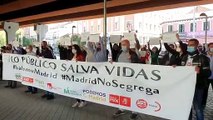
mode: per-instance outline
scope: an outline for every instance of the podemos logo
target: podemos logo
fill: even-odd
[[[83,95],[87,98],[94,101],[101,102],[105,102],[106,100],[106,93],[94,91],[92,90],[83,90]]]
[[[113,104],[119,105],[127,107],[131,107],[131,98],[129,97],[116,95],[110,94],[109,97],[109,102]]]

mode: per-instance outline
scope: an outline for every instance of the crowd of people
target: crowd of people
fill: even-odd
[[[200,47],[199,41],[196,39],[192,39],[188,40],[188,43],[183,43],[182,41],[178,41],[179,45],[165,43],[163,44],[166,50],[166,51],[162,58],[159,57],[162,49],[161,41],[159,40],[160,48],[155,46],[151,48],[150,44],[144,45],[140,45],[139,41],[136,38],[135,43],[136,43],[134,48],[130,48],[130,40],[124,39],[119,43],[110,43],[111,50],[108,50],[105,46],[104,42],[100,37],[100,41],[96,43],[92,42],[87,42],[86,46],[80,46],[75,44],[70,46],[66,46],[60,45],[58,46],[60,54],[60,59],[63,60],[93,62],[110,62],[133,63],[144,64],[159,65],[174,66],[174,70],[176,66],[194,66],[196,67],[195,71],[197,72],[197,80],[193,103],[194,109],[196,113],[197,120],[204,120],[204,110],[206,105],[210,83],[213,88],[213,43],[208,43],[208,48]],[[51,59],[55,59],[52,48],[48,45],[46,41],[42,41],[41,50],[37,47],[30,45],[25,49],[21,47],[15,48],[10,44],[1,48],[1,53],[25,54],[35,56],[39,56],[45,58]],[[85,106],[87,102],[83,100],[76,99],[76,103],[73,104],[72,107],[79,107],[81,108]],[[46,98],[48,100],[54,99],[54,94],[50,92],[46,91],[42,98]],[[16,88],[18,82],[12,81],[8,81],[8,85],[4,87]],[[33,94],[37,93],[37,88],[29,86],[25,92],[29,92]],[[120,109],[112,116],[117,117],[125,113],[125,110]],[[133,111],[130,117],[132,120],[137,118],[138,114]],[[192,120],[192,111],[189,116],[189,120]]]

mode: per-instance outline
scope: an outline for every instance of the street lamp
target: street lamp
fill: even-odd
[[[206,13],[201,13],[200,15],[201,17],[205,17],[206,24],[205,27],[205,47],[207,51],[207,36],[208,22],[208,15],[207,17]]]
[[[74,33],[74,28],[76,28],[76,26],[72,26],[72,36]]]
[[[71,44],[73,44],[73,40],[74,28],[76,28],[76,26],[72,26],[72,33],[71,40]]]

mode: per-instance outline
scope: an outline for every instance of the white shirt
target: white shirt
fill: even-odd
[[[193,64],[193,60],[192,56],[188,56],[188,58],[185,66],[193,66],[193,65],[192,62]]]
[[[33,52],[28,52],[27,55],[36,56],[36,53],[32,51]]]

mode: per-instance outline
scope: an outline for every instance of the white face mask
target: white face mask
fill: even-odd
[[[78,52],[74,49],[72,49],[72,53],[75,54]]]
[[[212,54],[213,52],[213,48],[209,48],[209,50]]]
[[[182,51],[181,50],[179,47],[175,50],[178,52]]]
[[[26,52],[29,53],[31,51],[28,49],[26,49]]]
[[[37,50],[38,49],[34,47],[32,51],[33,51],[35,54]]]
[[[122,51],[126,52],[128,50],[126,46],[122,46]]]

